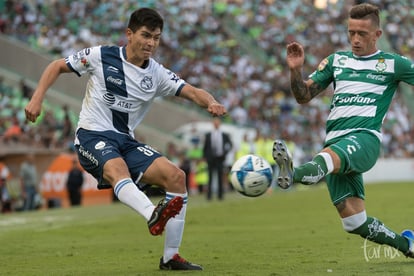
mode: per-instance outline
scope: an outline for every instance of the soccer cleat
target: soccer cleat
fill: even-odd
[[[183,198],[177,196],[166,202],[162,199],[155,208],[148,223],[149,230],[152,235],[161,235],[164,230],[165,226],[169,219],[176,216],[180,211],[183,205]]]
[[[200,265],[194,264],[189,262],[183,258],[178,254],[175,254],[168,262],[164,263],[163,258],[161,256],[159,268],[162,270],[203,270],[203,269]]]
[[[111,186],[110,184],[105,182],[102,182],[97,184],[97,189],[99,190],[110,189],[112,188],[112,184]]]
[[[414,232],[411,230],[405,230],[401,233],[401,237],[402,236],[407,239],[409,247],[408,251],[404,254],[407,257],[414,258]]]
[[[279,174],[277,178],[277,185],[283,189],[288,189],[293,183],[293,167],[292,158],[286,145],[283,140],[275,140],[273,146],[273,157],[279,168]]]

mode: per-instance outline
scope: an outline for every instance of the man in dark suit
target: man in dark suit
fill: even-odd
[[[66,182],[68,194],[71,206],[76,206],[81,205],[82,196],[82,192],[81,192],[84,179],[82,170],[81,170],[76,157],[72,161],[72,167],[70,171],[68,173],[67,184]]]
[[[223,199],[223,177],[225,177],[223,174],[225,166],[224,162],[227,154],[231,151],[232,147],[232,142],[229,135],[223,132],[220,128],[221,122],[220,118],[217,117],[213,119],[213,123],[214,129],[210,132],[205,135],[203,150],[203,156],[207,162],[208,166],[208,176],[209,174],[208,186],[207,199],[210,200],[212,199],[212,186],[215,176],[217,185],[218,199],[221,200]]]

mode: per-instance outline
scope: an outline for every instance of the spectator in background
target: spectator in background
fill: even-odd
[[[5,83],[5,77],[0,75],[0,103],[3,103],[4,106],[3,99],[5,96],[9,96],[8,97],[13,95],[13,88],[9,85]],[[0,107],[2,107],[2,104],[0,104]]]
[[[35,154],[29,153],[26,158],[23,162],[20,167],[20,173],[21,187],[22,194],[24,201],[24,205],[23,210],[25,211],[29,210],[33,210],[39,207],[38,205],[37,198],[39,194],[38,180],[38,176],[37,169],[35,165]]]
[[[24,79],[21,79],[20,82],[20,89],[23,99],[30,99],[32,95],[33,91],[33,89],[29,86],[26,83]]]
[[[249,135],[247,132],[243,134],[243,138],[240,143],[236,151],[235,156],[235,160],[237,160],[243,156],[250,154],[255,154],[256,152],[255,148],[255,144],[249,136]]]
[[[193,161],[194,165],[194,174],[195,182],[197,186],[197,192],[200,194],[204,194],[206,191],[206,186],[207,188],[209,178],[208,173],[208,167],[207,163],[204,159],[200,158]]]
[[[16,114],[14,114],[11,118],[11,123],[7,128],[4,133],[4,135],[3,139],[6,144],[12,142],[17,143],[21,141],[22,139],[23,131],[20,125],[19,119],[18,118]]]
[[[204,192],[207,185],[208,179],[207,164],[203,158],[203,145],[200,140],[201,140],[199,135],[194,127],[191,130],[191,137],[189,142],[190,146],[186,151],[186,156],[190,163],[190,170],[194,177],[193,177],[195,184],[197,187],[197,192],[200,194]]]
[[[1,213],[6,213],[11,211],[11,199],[8,190],[7,186],[7,182],[10,177],[10,172],[8,167],[5,163],[0,161],[0,209]]]
[[[68,173],[66,184],[69,200],[72,207],[81,205],[82,197],[82,187],[84,179],[82,169],[81,171],[80,165],[78,161],[78,158],[74,157],[72,161],[72,167],[70,171]]]
[[[165,156],[172,162],[177,165],[179,165],[180,161],[179,160],[179,150],[174,142],[168,142],[166,146],[166,151]]]
[[[266,135],[259,130],[258,131],[257,129],[256,134],[254,141],[255,154],[263,158],[271,164],[273,164],[275,160],[269,160],[269,151],[271,155],[271,150],[273,146],[273,139],[271,139]],[[269,140],[271,140],[271,144],[269,146]],[[270,156],[270,158],[274,159],[272,157],[272,156]]]
[[[59,143],[64,146],[68,146],[73,144],[73,136],[74,131],[71,119],[70,118],[69,106],[65,105],[63,107],[64,114],[64,118],[63,118],[61,135]]]
[[[208,184],[207,199],[210,200],[212,199],[213,188],[213,184],[216,183],[217,185],[217,195],[219,200],[223,200],[224,196],[224,189],[223,185],[225,165],[225,160],[227,155],[231,150],[233,145],[230,136],[226,133],[220,128],[221,124],[221,119],[217,117],[213,119],[213,130],[205,135],[203,150],[203,156],[207,162],[208,168]]]
[[[47,110],[49,111],[46,111],[43,119],[40,125],[39,124],[39,129],[41,133],[41,140],[43,144],[44,147],[47,148],[51,149],[56,148],[57,143],[57,139],[56,135],[58,127],[57,119],[55,117],[52,112],[53,111]]]

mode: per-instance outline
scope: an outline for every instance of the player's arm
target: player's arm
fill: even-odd
[[[193,86],[189,84],[185,84],[180,93],[180,97],[185,98],[195,103],[201,107],[207,109],[208,112],[214,116],[221,116],[226,114],[226,110],[224,106],[218,102],[216,100],[210,93],[203,89],[198,88]]]
[[[64,58],[52,61],[45,69],[43,72],[36,88],[31,99],[25,108],[26,119],[32,122],[35,122],[37,118],[40,114],[43,100],[45,95],[47,91],[53,84],[56,81],[60,74],[72,72],[65,62]]]
[[[291,91],[295,98],[298,103],[302,104],[307,103],[324,90],[324,89],[312,80],[311,79],[304,81],[302,75],[302,70],[305,58],[303,46],[296,42],[294,42],[287,45],[287,57],[286,59],[290,72]]]
[[[395,78],[396,80],[406,82],[406,83],[414,86],[414,62],[407,58],[406,57],[397,55],[395,61]]]

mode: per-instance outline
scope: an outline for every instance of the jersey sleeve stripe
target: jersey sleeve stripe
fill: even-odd
[[[72,71],[79,77],[81,77],[81,75],[78,71],[73,68],[69,61],[69,59],[67,56],[65,59],[65,62],[71,71]]]
[[[185,83],[181,84],[177,90],[177,93],[176,91],[175,96],[179,96],[183,87],[185,86]]]

